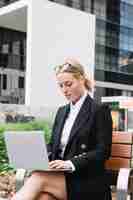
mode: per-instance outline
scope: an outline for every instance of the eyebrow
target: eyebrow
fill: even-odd
[[[59,85],[64,84],[68,84],[73,82],[71,79],[70,81],[58,82],[56,83]]]

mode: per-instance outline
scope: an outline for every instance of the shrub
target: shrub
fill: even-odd
[[[15,131],[30,130],[28,131],[35,130],[43,130],[44,132],[44,136],[47,143],[51,142],[50,141],[51,135],[51,127],[50,123],[49,123],[45,121],[31,121],[33,122],[23,123],[13,123],[1,124],[0,127],[0,172],[3,172],[11,170],[11,168],[9,164],[6,149],[4,139],[4,131],[8,130],[9,131]]]

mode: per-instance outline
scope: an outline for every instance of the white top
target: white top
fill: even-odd
[[[86,97],[87,97],[88,93],[86,90],[84,94],[76,103],[77,104],[72,105],[74,104],[70,103],[70,111],[68,116],[65,122],[64,127],[62,132],[61,143],[62,154],[61,155],[63,156],[65,149],[66,146],[68,141],[71,130],[73,125],[80,110],[84,102]]]

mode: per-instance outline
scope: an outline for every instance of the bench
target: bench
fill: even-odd
[[[127,199],[127,195],[129,195],[131,200],[133,200],[133,180],[132,171],[133,161],[132,157],[133,153],[133,133],[123,132],[113,132],[112,141],[112,150],[111,157],[110,159],[106,161],[105,166],[108,172],[109,170],[110,174],[109,172],[110,178],[110,184],[113,189],[113,191],[115,187],[116,195],[116,199],[119,200],[125,200]],[[19,169],[16,174],[16,180],[17,178],[16,185],[16,189],[18,190],[21,186],[23,183],[24,177],[26,173],[26,171],[22,169]]]
[[[112,141],[112,148],[111,157],[110,159],[106,161],[105,166],[108,172],[109,170],[110,174],[110,184],[113,189],[115,186],[116,194],[116,199],[119,200],[126,200],[127,198],[127,196],[129,196],[131,200],[133,200],[133,178],[132,173],[133,161],[132,156],[133,158],[133,133],[125,132],[113,132]]]

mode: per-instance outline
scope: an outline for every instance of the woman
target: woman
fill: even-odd
[[[91,97],[90,98],[89,92],[91,89],[91,81],[87,77],[82,65],[73,59],[67,59],[64,65],[56,67],[56,76],[59,87],[69,103],[58,110],[53,128],[53,131],[51,143],[49,147],[51,151],[51,160],[49,164],[49,168],[66,168],[71,170],[71,172],[33,172],[20,190],[11,200],[35,200],[33,199],[42,200],[48,199],[67,200],[102,200],[107,199],[107,195],[109,195],[109,188],[104,166],[105,160],[109,158],[111,149],[112,127],[112,121],[110,112],[107,106],[103,105],[97,105]]]

